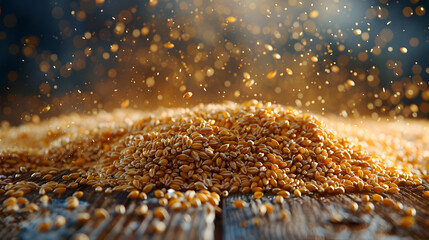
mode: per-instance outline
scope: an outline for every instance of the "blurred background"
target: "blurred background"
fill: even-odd
[[[192,0],[132,0],[111,1],[107,0],[75,0],[39,1],[21,0],[17,1],[0,1],[0,120],[3,125],[16,125],[27,122],[35,122],[61,114],[73,112],[88,114],[119,108],[131,108],[149,110],[159,107],[179,107],[229,100],[239,102],[251,99],[258,99],[288,105],[321,114],[331,113],[346,117],[429,118],[429,32],[428,1],[419,0],[402,1],[338,0],[307,1],[289,0],[281,1],[265,0],[218,0],[214,1]],[[182,97],[188,90],[194,95],[187,100]]]

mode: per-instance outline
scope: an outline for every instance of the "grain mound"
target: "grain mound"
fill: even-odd
[[[147,193],[153,189],[196,190],[207,190],[225,195],[234,192],[267,192],[278,193],[291,192],[298,196],[312,192],[327,193],[344,193],[348,191],[374,190],[379,193],[384,192],[395,193],[399,191],[398,185],[412,185],[421,184],[421,180],[417,175],[402,171],[375,155],[367,153],[362,145],[353,143],[333,132],[316,116],[303,114],[293,109],[273,104],[250,101],[243,104],[229,103],[197,106],[191,109],[182,109],[164,110],[152,115],[136,111],[117,111],[111,114],[103,113],[93,117],[85,117],[76,115],[61,117],[38,124],[25,125],[17,128],[5,129],[1,135],[2,149],[0,153],[1,173],[7,174],[31,171],[41,175],[67,168],[71,172],[78,173],[76,183],[113,191],[129,191],[138,190]]]

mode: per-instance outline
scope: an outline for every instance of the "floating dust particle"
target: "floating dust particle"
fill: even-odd
[[[286,73],[289,75],[293,75],[293,73],[292,69],[288,68],[286,68]]]
[[[176,46],[172,43],[170,42],[168,42],[164,44],[164,48],[169,49],[175,48],[173,47]]]
[[[246,81],[245,85],[246,87],[250,87],[254,85],[254,83],[255,83],[253,79],[249,79],[251,80]]]
[[[318,62],[318,58],[316,56],[312,56],[311,59],[312,62]]]
[[[353,80],[349,79],[346,81],[346,82],[348,86],[353,87],[355,86],[355,82]]]
[[[149,6],[153,7],[157,5],[158,4],[158,0],[149,0]]]
[[[275,76],[276,78],[277,72],[278,71],[273,71],[271,72],[270,72],[267,74],[267,78],[270,79],[274,78]]]
[[[312,10],[309,15],[310,17],[310,18],[314,19],[318,17],[319,15],[319,11],[317,10]]]
[[[272,55],[274,59],[278,60],[281,59],[281,55],[279,53],[275,53]]]
[[[244,78],[248,80],[252,77],[251,76],[249,73],[245,72],[244,71],[243,76]]]
[[[361,35],[362,33],[363,32],[359,29],[356,29],[352,32],[356,35]]]
[[[183,99],[188,99],[192,97],[193,95],[193,93],[191,92],[187,92],[183,95]]]
[[[273,51],[273,49],[272,45],[268,44],[265,44],[265,49],[268,51]]]
[[[44,113],[50,111],[51,107],[52,106],[48,105],[44,107],[40,112],[40,113]]]
[[[130,102],[129,99],[124,100],[121,104],[121,108],[125,108],[129,107]]]
[[[236,22],[237,19],[235,17],[231,16],[230,16],[226,18],[226,20],[228,23],[232,23]]]
[[[408,52],[407,48],[403,47],[400,48],[401,53],[405,53],[404,54]]]

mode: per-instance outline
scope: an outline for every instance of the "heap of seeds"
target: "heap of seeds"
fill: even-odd
[[[188,207],[193,199],[218,205],[220,197],[236,192],[248,193],[253,192],[256,199],[262,197],[264,192],[270,192],[286,198],[292,192],[296,197],[314,192],[343,194],[350,191],[372,190],[377,193],[398,193],[400,185],[418,185],[422,183],[421,177],[427,177],[425,171],[410,171],[411,161],[405,161],[404,157],[384,158],[366,151],[367,147],[372,150],[378,146],[374,139],[361,143],[350,141],[331,130],[316,116],[303,114],[293,109],[274,104],[251,101],[242,104],[228,103],[197,106],[191,109],[164,109],[153,115],[136,111],[119,110],[112,113],[101,113],[95,116],[72,115],[59,117],[37,124],[29,124],[14,128],[4,128],[0,134],[1,194],[18,199],[30,191],[38,191],[43,196],[50,191],[61,195],[68,188],[75,188],[80,185],[91,186],[98,192],[130,192],[129,197],[143,199],[154,189],[161,205],[173,206],[177,209]],[[44,185],[28,181],[12,182],[10,176],[18,177],[29,171],[33,177],[45,179]],[[168,194],[167,189],[173,191],[199,190],[179,196],[180,201]],[[67,184],[50,181],[53,176],[65,170],[69,172],[61,177]],[[357,138],[363,134],[349,126],[345,132]],[[418,156],[410,156],[427,162],[428,154],[422,153]],[[77,197],[71,197],[68,201],[71,208],[76,207]],[[332,121],[333,125],[339,127],[338,121]]]

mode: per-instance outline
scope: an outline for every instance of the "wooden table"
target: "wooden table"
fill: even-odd
[[[125,193],[116,193],[108,195],[95,192],[83,186],[78,187],[86,193],[80,200],[80,205],[77,209],[67,210],[64,199],[70,196],[76,190],[68,190],[63,195],[53,197],[51,202],[46,206],[41,207],[40,211],[29,215],[17,214],[10,216],[0,213],[0,239],[69,239],[78,232],[86,233],[93,239],[241,239],[245,240],[256,239],[409,239],[429,239],[429,227],[425,222],[429,217],[429,198],[423,197],[423,192],[413,187],[402,187],[399,194],[381,194],[383,197],[402,202],[405,208],[414,207],[417,211],[415,218],[416,222],[411,228],[400,227],[398,222],[401,217],[405,215],[405,210],[398,211],[381,203],[374,203],[375,211],[368,213],[365,209],[360,197],[366,193],[350,193],[343,195],[315,195],[299,197],[289,197],[281,204],[274,203],[274,195],[267,194],[261,200],[255,201],[251,194],[233,194],[221,201],[222,212],[216,216],[213,207],[205,205],[199,208],[192,208],[188,211],[170,212],[170,217],[166,219],[167,229],[163,234],[154,234],[151,230],[151,224],[154,218],[151,214],[145,217],[136,215],[134,209],[143,201],[127,199]],[[75,218],[76,214],[81,211],[93,212],[98,207],[102,207],[110,211],[110,216],[105,220],[101,220],[94,217],[84,224],[76,223]],[[45,233],[39,233],[36,228],[41,221],[49,219],[53,221],[59,213],[67,218],[67,225],[62,228],[53,228]],[[259,215],[257,206],[263,202],[272,202],[276,208],[272,214]],[[249,203],[249,207],[244,209],[236,209],[232,206],[235,199],[243,199]],[[120,203],[125,204],[127,211],[125,215],[115,214],[114,206]],[[292,218],[281,221],[279,213],[281,209],[289,209]],[[158,199],[151,197],[144,201],[151,209],[157,206]],[[25,195],[31,201],[37,202],[39,198],[38,192]],[[359,208],[355,213],[349,207],[352,202],[358,202]],[[263,223],[259,226],[255,226],[254,221],[255,217],[261,218]],[[29,174],[12,180],[15,181],[29,179]],[[0,201],[4,200],[6,196],[0,196]],[[425,188],[429,190],[429,185],[425,183]]]

